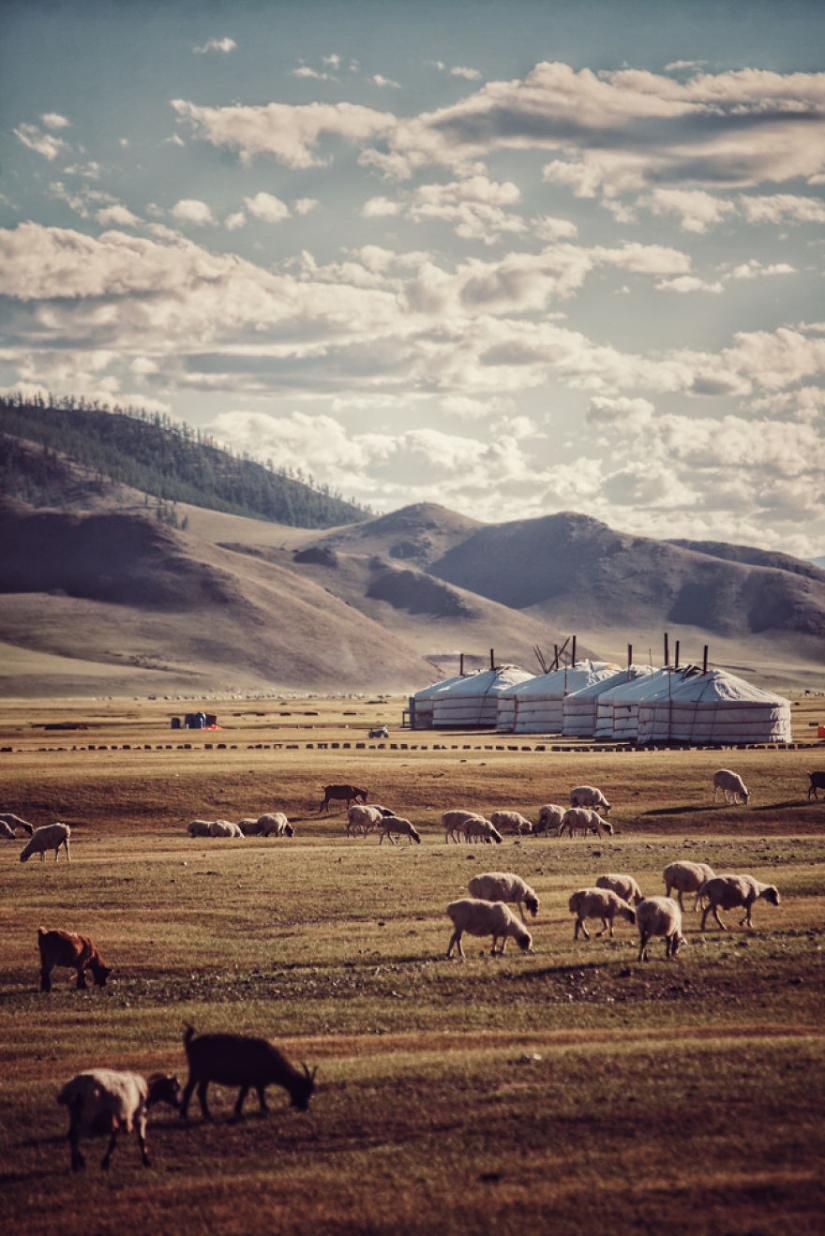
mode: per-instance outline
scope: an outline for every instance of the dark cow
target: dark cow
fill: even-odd
[[[50,972],[56,966],[71,968],[77,972],[77,989],[86,989],[85,969],[91,970],[95,985],[104,987],[112,969],[104,965],[96,945],[90,938],[60,930],[48,930],[38,927],[38,943],[41,959],[41,991],[48,993],[51,989]]]
[[[336,800],[345,801],[347,810],[352,803],[360,801],[366,804],[368,791],[348,784],[337,784],[324,786],[324,798],[319,808],[319,813],[324,810],[329,811],[329,805],[331,801]]]

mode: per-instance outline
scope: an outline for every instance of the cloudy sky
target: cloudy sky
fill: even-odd
[[[627,532],[741,542],[808,556],[825,555],[825,71],[825,9],[818,0],[576,0],[431,0],[235,1],[6,0],[0,4],[0,389],[38,388],[163,410],[258,458],[292,466],[381,512],[431,500],[488,522],[579,510]]]

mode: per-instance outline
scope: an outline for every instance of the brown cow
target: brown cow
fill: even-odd
[[[347,811],[353,801],[366,803],[368,795],[366,790],[347,784],[340,784],[324,786],[324,798],[319,808],[319,812],[325,809],[329,812],[329,803],[333,800],[346,800]]]
[[[78,989],[86,989],[85,969],[91,969],[95,985],[104,987],[112,969],[104,965],[96,945],[90,938],[60,930],[48,930],[38,927],[38,943],[41,959],[41,992],[51,991],[50,971],[56,966],[76,969]]]

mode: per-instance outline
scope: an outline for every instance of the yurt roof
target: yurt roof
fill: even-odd
[[[584,660],[575,665],[526,679],[507,692],[507,696],[516,696],[520,699],[534,694],[543,698],[559,698],[579,690],[617,671],[619,667],[613,663]]]
[[[478,672],[464,677],[460,677],[446,684],[437,692],[439,699],[447,695],[451,697],[474,696],[502,693],[533,677],[527,672],[515,665],[504,665],[499,667]]]
[[[413,698],[417,701],[422,701],[430,699],[436,693],[465,677],[471,677],[480,671],[472,671],[470,675],[454,675],[446,679],[422,688],[414,694]]]
[[[606,691],[601,698],[604,702],[632,702],[656,698],[660,694],[666,695],[682,682],[687,667],[676,669],[672,667],[664,667],[655,670],[650,674],[628,683],[620,683]]]
[[[578,699],[584,699],[598,697],[623,684],[629,685],[641,678],[650,678],[655,672],[653,667],[648,665],[632,665],[619,671],[610,673],[609,677],[599,678],[578,690],[572,693]]]
[[[703,674],[686,678],[673,688],[673,698],[677,698],[682,702],[693,701],[710,706],[727,705],[736,705],[751,706],[761,703],[767,705],[788,704],[785,698],[763,689],[737,676],[721,670],[712,670]]]

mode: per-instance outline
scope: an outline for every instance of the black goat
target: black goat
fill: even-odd
[[[209,1082],[240,1088],[233,1114],[233,1121],[240,1118],[244,1101],[251,1087],[256,1089],[262,1113],[268,1111],[265,1098],[266,1086],[277,1084],[288,1092],[292,1105],[302,1111],[307,1110],[313,1091],[317,1067],[310,1072],[306,1064],[302,1064],[302,1070],[296,1069],[275,1046],[266,1039],[228,1033],[195,1035],[193,1027],[187,1024],[183,1040],[190,1072],[181,1100],[181,1116],[186,1120],[190,1099],[196,1086],[204,1119],[211,1119],[206,1099]]]

